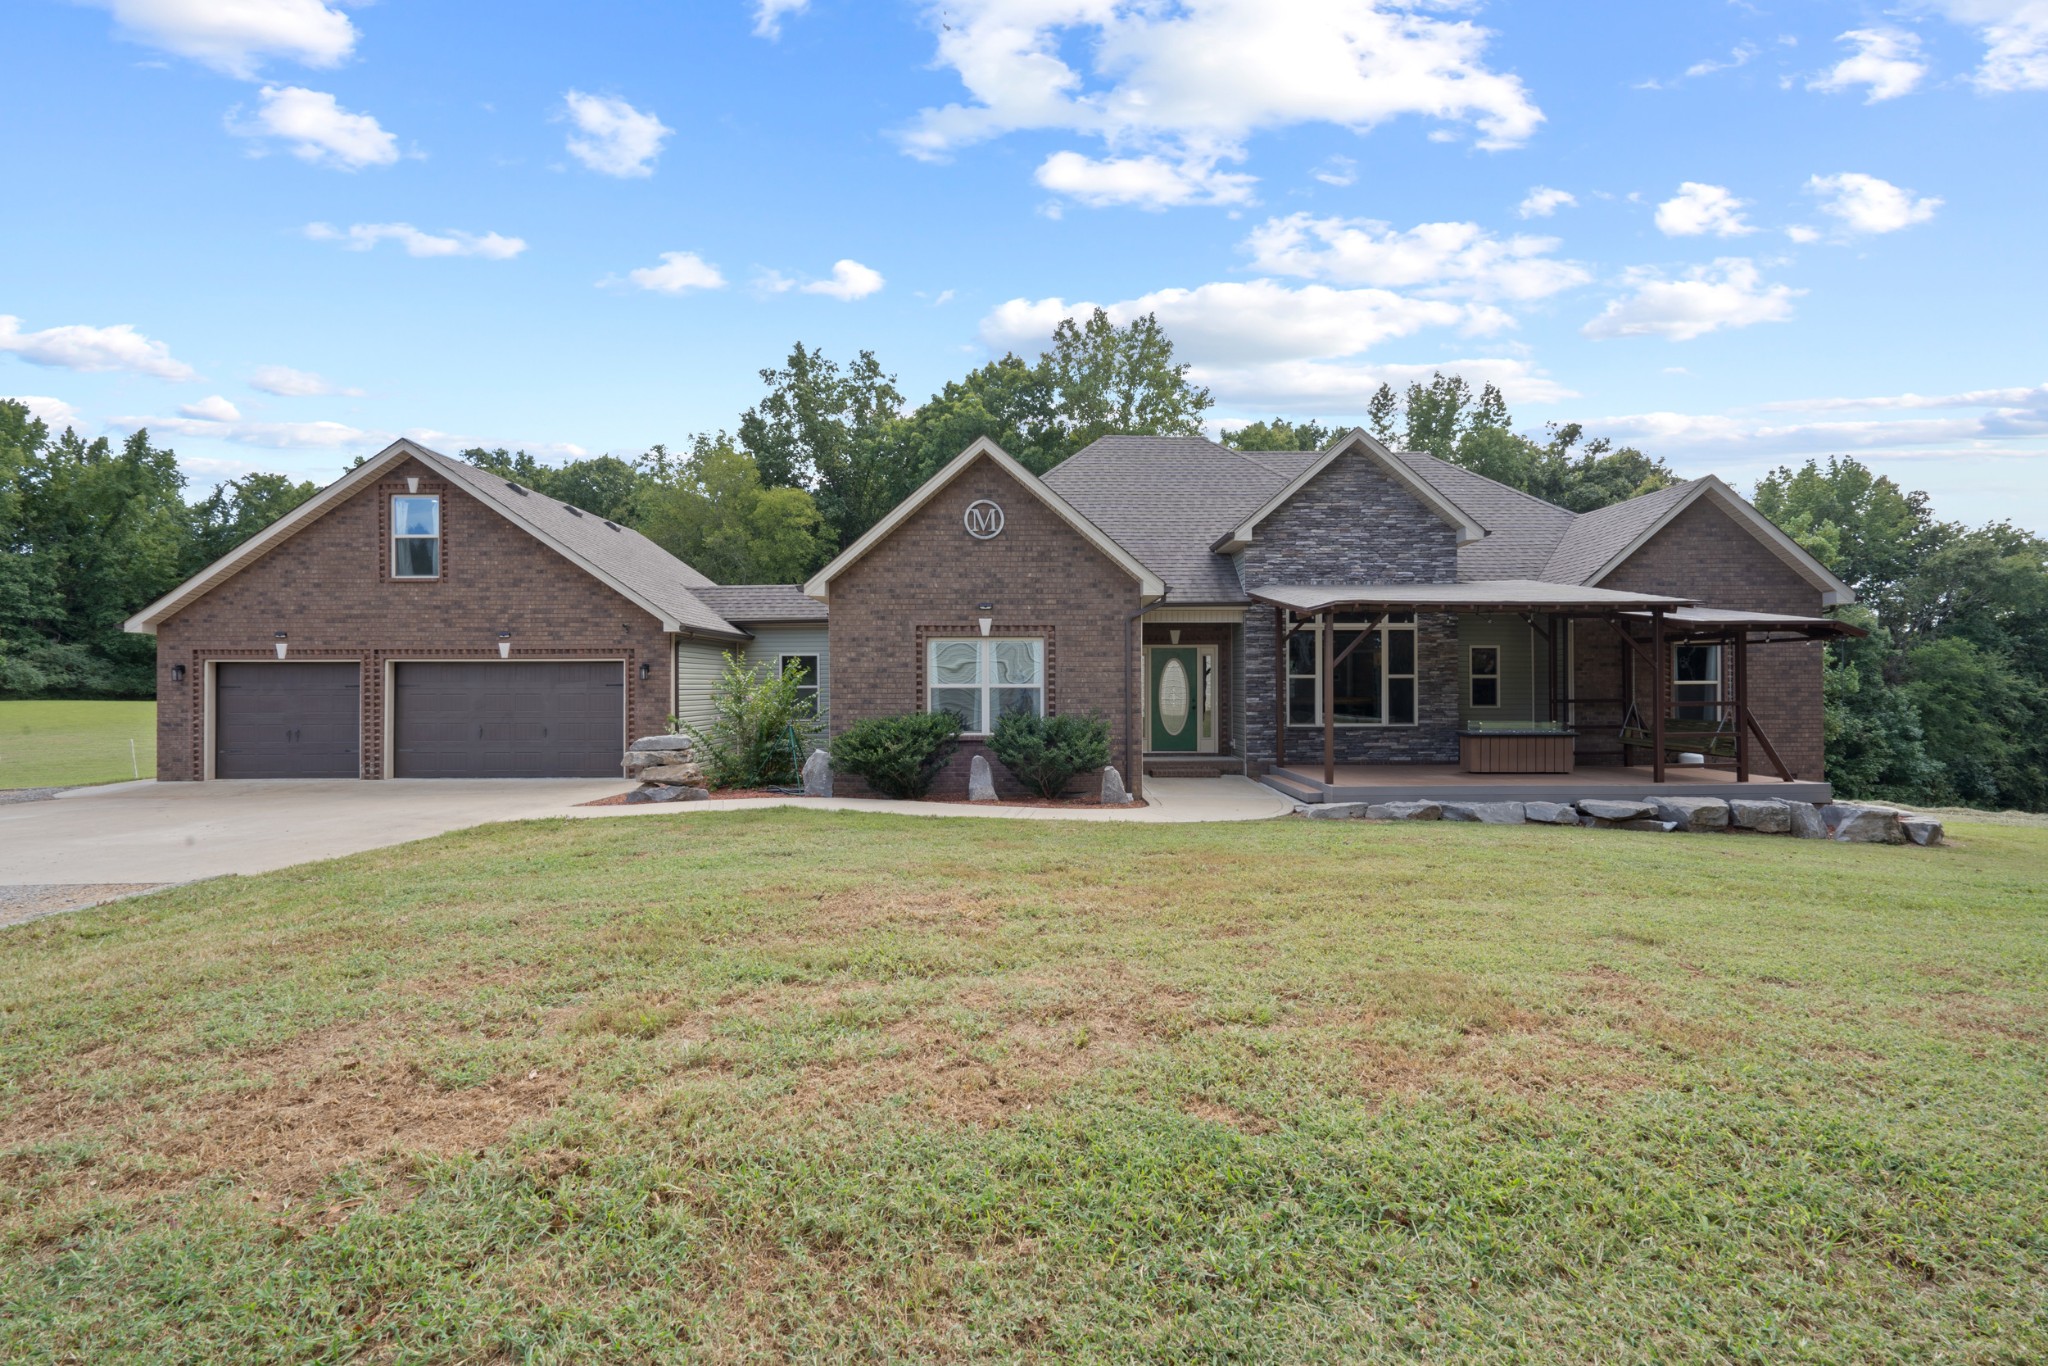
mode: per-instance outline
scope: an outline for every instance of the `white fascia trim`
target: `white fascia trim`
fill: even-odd
[[[1355,448],[1373,458],[1385,472],[1443,520],[1457,529],[1459,547],[1484,539],[1488,532],[1361,428],[1355,428],[1332,444],[1317,460],[1211,548],[1217,553],[1234,554],[1252,543],[1257,525],[1289,501],[1336,459]]]
[[[830,581],[865,555],[935,497],[978,458],[988,457],[1095,547],[1138,580],[1142,596],[1161,597],[1166,593],[1164,582],[988,437],[977,439],[803,585],[806,596],[827,602]]]
[[[1695,480],[1693,488],[1586,581],[1590,586],[1599,584],[1700,498],[1711,495],[1715,501],[1786,563],[1820,591],[1824,608],[1856,602],[1855,591],[1835,575],[1717,476],[1709,474]]]
[[[408,456],[431,453],[402,438],[348,472],[260,532],[124,621],[124,632],[155,635],[158,624],[188,602],[207,591],[319,516],[365,483]]]

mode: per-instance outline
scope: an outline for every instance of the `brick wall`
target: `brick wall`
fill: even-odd
[[[1694,598],[1704,606],[1814,616],[1822,613],[1821,592],[1712,500],[1702,496],[1597,586]],[[1749,701],[1759,722],[1796,778],[1816,781],[1825,778],[1822,688],[1823,646],[1813,641],[1749,647]],[[1587,694],[1588,675],[1614,689],[1599,695],[1619,696],[1621,645],[1606,626],[1583,622],[1579,651],[1580,691]],[[1650,682],[1647,668],[1636,669],[1639,700],[1647,718]],[[1774,773],[1758,746],[1753,761],[1758,773]]]
[[[1137,624],[1125,621],[1141,604],[1137,582],[990,459],[977,460],[831,584],[829,626],[833,681],[830,721],[834,736],[861,719],[923,711],[923,645],[932,635],[976,635],[979,616],[993,617],[992,636],[1043,635],[1047,640],[1048,711],[1101,715],[1112,724],[1112,752],[1127,783],[1137,791],[1143,776],[1125,758],[1125,697],[1135,712],[1139,695]],[[971,538],[962,524],[966,506],[980,499],[994,500],[1004,511],[1005,529],[990,541]],[[972,755],[987,752],[980,741],[967,741],[935,785],[934,792],[964,794]],[[990,762],[999,792],[1022,796],[1023,789],[991,755]],[[858,791],[857,780],[841,778],[841,791]]]
[[[1339,458],[1257,528],[1255,541],[1239,555],[1239,571],[1247,586],[1334,583],[1444,583],[1457,581],[1456,530],[1367,455],[1352,453]],[[1417,619],[1417,726],[1339,727],[1335,735],[1338,761],[1347,763],[1456,762],[1459,672],[1454,618],[1424,614]],[[1273,762],[1277,692],[1274,618],[1271,610],[1256,604],[1247,612],[1243,635],[1245,753],[1260,769]],[[1287,762],[1319,764],[1324,750],[1321,728],[1287,728]]]
[[[618,658],[625,666],[629,728],[634,736],[665,731],[672,695],[672,658],[659,621],[417,462],[408,462],[341,503],[158,627],[158,778],[167,782],[204,776],[203,707],[207,662],[274,658],[274,631],[286,630],[291,660],[357,660],[361,663],[364,722],[361,750],[366,778],[382,776],[384,664],[388,659],[496,659],[498,630],[511,630],[514,659]],[[390,580],[385,515],[391,493],[404,492],[407,475],[421,478],[420,491],[442,494],[442,576],[435,581]],[[170,669],[180,663],[187,669],[184,683],[173,683]],[[652,669],[646,682],[637,677],[642,662]]]

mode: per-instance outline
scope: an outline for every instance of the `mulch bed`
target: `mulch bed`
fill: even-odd
[[[1016,807],[1103,808],[1099,797],[1048,799],[1040,797],[1004,798],[999,803],[971,803],[966,797],[929,796],[916,800],[936,804],[987,805]],[[776,792],[768,789],[727,789],[712,791],[711,800],[790,797],[796,794]],[[623,793],[579,804],[583,806],[625,806],[627,794]],[[1148,805],[1143,799],[1136,799],[1115,809],[1132,809]],[[684,800],[660,805],[684,807],[694,804]]]

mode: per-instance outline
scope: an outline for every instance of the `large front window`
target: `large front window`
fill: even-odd
[[[1719,719],[1720,708],[1709,704],[1719,702],[1721,695],[1721,647],[1716,644],[1681,644],[1673,646],[1672,695],[1675,715],[1680,719],[1695,721]]]
[[[1045,711],[1044,641],[1036,638],[963,638],[931,640],[928,645],[927,671],[928,711],[950,711],[961,718],[963,734],[979,735],[992,733],[996,719],[1011,714],[1042,716]]]
[[[392,576],[401,579],[433,579],[439,577],[439,497],[435,495],[397,495],[392,498]]]
[[[1357,613],[1337,613],[1333,623],[1333,652],[1337,659],[1333,684],[1332,720],[1336,726],[1413,725],[1416,717],[1416,633],[1413,613],[1391,614],[1382,625],[1368,633],[1368,616]],[[1288,723],[1299,727],[1322,725],[1322,632],[1313,618],[1303,618],[1300,629],[1288,639]]]

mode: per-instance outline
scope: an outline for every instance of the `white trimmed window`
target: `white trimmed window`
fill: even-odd
[[[1497,708],[1500,704],[1500,649],[1496,646],[1471,646],[1469,652],[1469,704],[1474,708]]]
[[[815,654],[780,654],[778,658],[778,671],[785,675],[794,667],[803,679],[795,691],[799,699],[809,704],[812,716],[821,715],[818,705],[819,699],[819,657]]]
[[[440,499],[436,494],[401,494],[391,497],[391,575],[397,579],[435,579],[439,577]]]
[[[1719,703],[1721,696],[1721,647],[1717,644],[1695,644],[1681,643],[1673,646],[1672,695],[1676,716],[1681,719],[1699,721],[1720,719],[1720,707],[1705,704]]]
[[[1344,658],[1337,664],[1333,686],[1333,724],[1339,727],[1416,724],[1416,627],[1413,613],[1394,614],[1346,656],[1346,651],[1367,627],[1367,614],[1338,612],[1333,623],[1333,653]],[[1288,638],[1288,725],[1293,726],[1322,726],[1321,650],[1322,633],[1313,617],[1289,618],[1292,625],[1297,619],[1302,627]]]
[[[1045,715],[1044,640],[1037,638],[969,638],[934,638],[927,645],[927,711],[950,711],[961,718],[963,734],[984,735],[992,733],[996,719],[1008,714]]]

